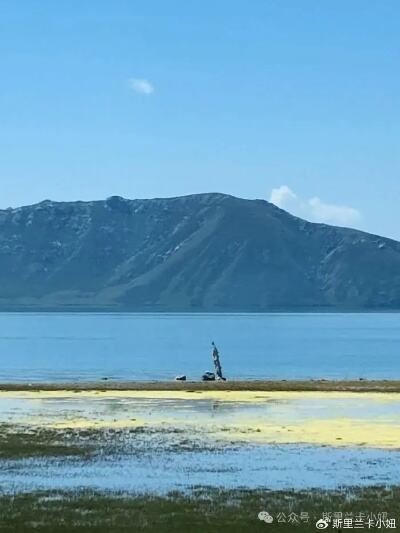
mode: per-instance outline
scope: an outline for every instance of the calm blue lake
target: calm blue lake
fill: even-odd
[[[224,372],[228,378],[255,379],[354,378],[375,378],[400,379],[400,314],[392,313],[369,314],[91,314],[1,313],[0,318],[0,381],[77,380],[108,378],[145,380],[160,379],[167,380],[183,372],[191,379],[198,379],[205,370],[213,370],[210,345],[213,339],[219,348]]]

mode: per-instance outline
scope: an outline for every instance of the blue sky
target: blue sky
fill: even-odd
[[[1,208],[36,202],[48,198],[55,200],[98,199],[116,194],[128,197],[171,196],[216,190],[248,198],[271,198],[280,205],[309,219],[348,225],[400,239],[400,3],[396,0],[258,1],[150,1],[116,0],[0,1],[0,158]]]

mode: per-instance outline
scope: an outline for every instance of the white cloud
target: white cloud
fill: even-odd
[[[136,92],[142,94],[149,95],[153,93],[154,91],[154,87],[148,80],[144,79],[134,78],[130,78],[129,81],[129,86]]]
[[[321,201],[317,196],[309,200],[308,204],[311,209],[314,216],[317,221],[323,221],[329,223],[341,225],[350,225],[358,222],[361,218],[361,213],[356,209],[352,207],[341,205],[328,204]]]
[[[349,226],[357,224],[361,219],[361,213],[356,209],[352,207],[341,205],[330,204],[323,202],[319,197],[314,197],[306,200],[302,199],[291,189],[286,184],[280,187],[273,189],[270,196],[270,201],[279,207],[288,211],[297,216],[313,221],[342,226]]]
[[[300,202],[297,196],[286,184],[278,188],[272,189],[270,197],[270,202],[283,209],[293,212],[298,211],[299,206]]]

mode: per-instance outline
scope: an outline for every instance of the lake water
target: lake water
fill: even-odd
[[[0,381],[53,381],[99,379],[103,377],[114,379],[150,380],[157,379],[168,380],[183,372],[191,379],[198,379],[205,370],[213,370],[210,344],[213,339],[219,348],[224,372],[228,378],[253,379],[362,378],[400,379],[400,313],[366,314],[116,314],[102,314],[0,313]]]

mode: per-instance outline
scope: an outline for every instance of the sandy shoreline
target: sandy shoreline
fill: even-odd
[[[294,391],[301,392],[305,391],[332,392],[400,392],[400,380],[282,380],[278,381],[268,380],[235,380],[223,382],[179,381],[120,381],[108,379],[96,381],[42,382],[32,383],[28,382],[0,383],[0,391],[33,391],[37,390],[50,391],[60,391],[64,390],[79,391],[125,391],[248,391]]]

